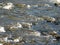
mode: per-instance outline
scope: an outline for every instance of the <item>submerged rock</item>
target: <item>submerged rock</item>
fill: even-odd
[[[20,8],[25,8],[26,6],[26,4],[16,4],[14,5]]]
[[[37,31],[33,30],[23,29],[25,28],[17,30],[18,33],[23,36],[23,35],[26,36],[24,35],[29,36],[36,36],[40,37],[41,33]]]

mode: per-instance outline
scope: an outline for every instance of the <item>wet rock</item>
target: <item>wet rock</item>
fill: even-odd
[[[60,23],[60,16],[55,16],[56,21],[52,23],[56,24],[54,25],[59,25]]]
[[[11,26],[10,29],[17,28],[22,28],[22,26],[18,21],[16,24]]]
[[[24,28],[31,29],[32,25],[32,23],[26,22],[17,22],[17,23],[4,26],[6,30],[16,29],[20,28]]]
[[[53,36],[57,35],[57,32],[55,31],[50,32],[48,33]]]
[[[10,30],[14,29],[23,28],[21,24],[18,22],[16,23],[12,24],[14,23],[7,25],[4,26],[6,30]]]
[[[2,8],[3,4],[4,3],[0,3],[0,8]]]
[[[31,7],[31,5],[27,4],[16,4],[14,5],[20,8],[26,8],[30,9]]]
[[[12,34],[23,35],[29,35],[36,36],[40,36],[42,34],[39,32],[31,29],[25,28],[27,27],[23,28],[15,28],[5,27],[7,31],[14,33]],[[25,23],[29,25],[31,24],[27,23]]]
[[[54,5],[57,6],[55,7],[60,6],[60,0],[56,0],[56,2],[54,2]]]
[[[31,29],[32,25],[32,23],[23,22],[21,23],[23,28],[26,28]]]
[[[55,35],[56,40],[59,41],[60,41],[60,35]]]
[[[36,31],[37,32],[32,32],[31,35],[40,36],[41,34],[40,33]]]
[[[50,35],[44,35],[46,36],[42,35],[40,38],[41,40],[40,41],[46,44],[49,44],[47,43],[52,42],[50,41],[54,38]]]
[[[54,25],[59,25],[59,22],[56,21],[52,23],[56,24]]]
[[[10,43],[5,43],[2,45],[13,45]]]
[[[23,41],[23,38],[19,36],[20,37],[14,38],[13,42],[14,41],[16,43],[21,41],[22,39]]]
[[[14,42],[19,42],[19,41],[18,37],[17,39],[14,39]]]
[[[5,26],[5,30],[7,30],[7,31],[11,29],[9,28],[13,25],[5,25],[4,28]]]
[[[40,32],[33,30],[33,31],[29,29],[30,30],[26,29],[22,29],[18,31],[21,31],[18,33],[24,34],[25,37],[25,35],[28,36],[38,36],[38,37],[42,34]]]
[[[32,25],[37,25],[39,23],[35,22],[32,22]]]
[[[55,22],[57,20],[55,18],[47,16],[42,16],[42,18],[48,22]]]
[[[26,6],[26,4],[16,4],[14,5],[20,8],[25,8]]]
[[[19,43],[25,43],[27,41],[23,39],[19,41],[21,42]]]
[[[46,32],[41,32],[42,35],[48,35],[48,33]]]
[[[56,3],[53,4],[57,7],[59,5]]]
[[[37,42],[33,39],[29,42],[31,43],[35,43]]]
[[[37,7],[41,7],[45,5],[42,3],[37,5],[39,6]]]

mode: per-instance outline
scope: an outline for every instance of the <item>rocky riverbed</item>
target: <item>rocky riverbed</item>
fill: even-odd
[[[50,0],[52,1],[48,0],[5,0],[7,1],[4,0],[0,0],[0,45],[60,45],[60,6],[59,2],[54,1],[56,0]]]

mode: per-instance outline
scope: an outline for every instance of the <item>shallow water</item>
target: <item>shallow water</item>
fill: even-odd
[[[48,22],[46,20],[43,21],[42,20],[38,20],[37,22],[35,18],[41,17],[40,16],[50,16],[50,17],[58,18],[58,20],[60,20],[60,18],[57,17],[60,17],[60,7],[59,6],[57,7],[56,6],[55,7],[54,4],[45,0],[7,0],[5,1],[5,0],[0,0],[0,2],[12,2],[15,5],[15,4],[27,4],[27,5],[30,4],[30,5],[37,5],[37,4],[40,4],[40,6],[36,7],[33,6],[29,9],[28,8],[25,8],[23,9],[23,8],[20,8],[16,6],[11,10],[0,9],[0,24],[1,26],[8,25],[13,23],[20,22],[22,23],[22,22],[37,23],[36,25],[32,25],[32,27],[31,27],[33,30],[38,30],[38,31],[53,31],[54,30],[59,32],[60,31],[60,21],[58,22],[58,25],[56,25],[54,23]],[[29,43],[26,43],[25,45],[45,45],[45,44],[42,44],[38,42],[39,43],[29,44]],[[60,45],[59,42],[53,42],[51,44],[49,43],[49,45]],[[32,17],[29,16],[32,15]],[[46,3],[47,5],[45,5]],[[46,6],[49,5],[49,6]],[[49,6],[51,6],[49,7]],[[7,33],[8,33],[8,32]]]

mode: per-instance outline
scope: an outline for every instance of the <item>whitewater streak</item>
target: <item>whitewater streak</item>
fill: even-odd
[[[60,0],[47,0],[48,2],[55,3],[60,3]]]

